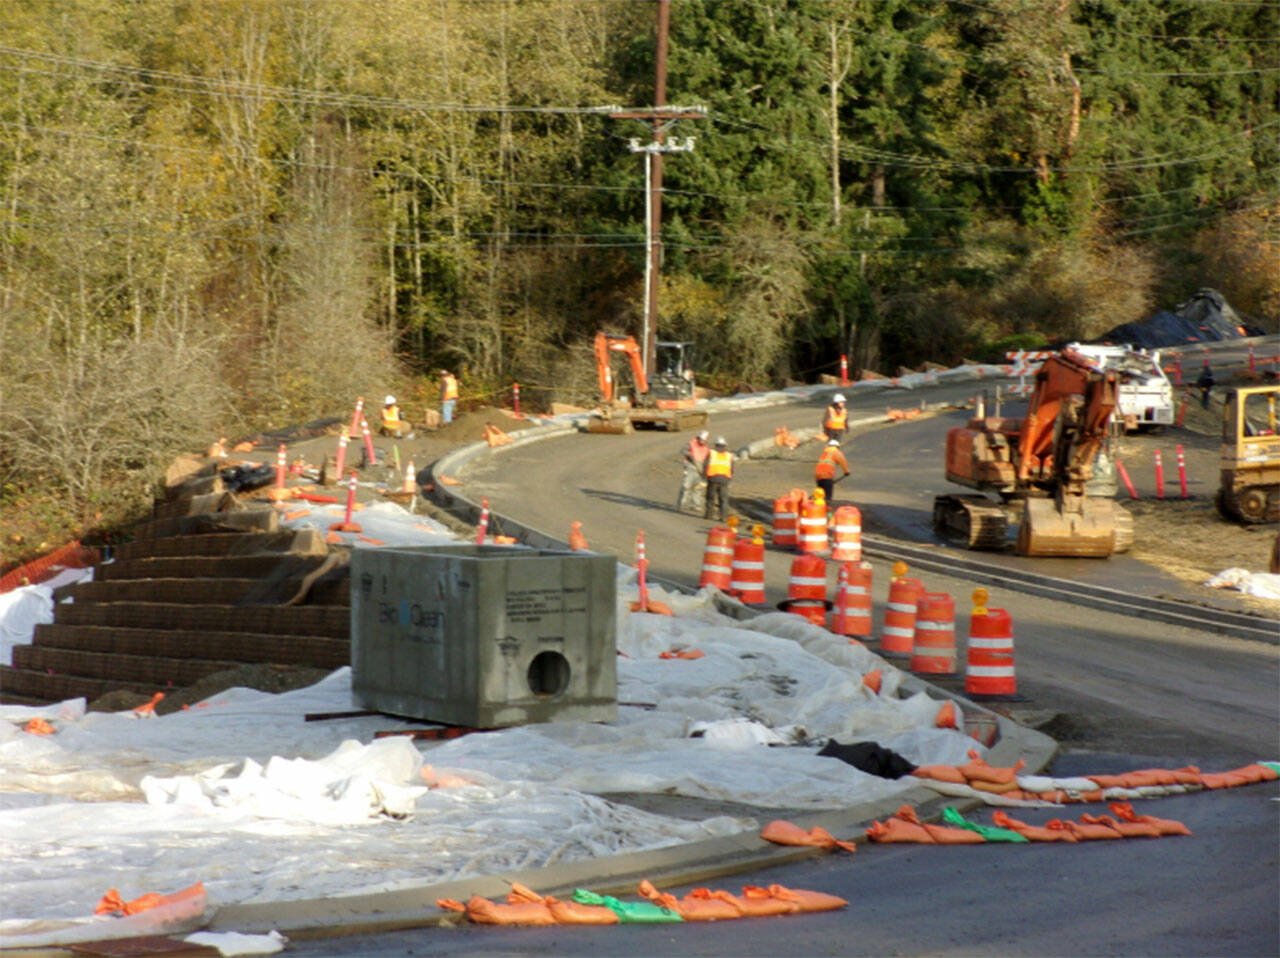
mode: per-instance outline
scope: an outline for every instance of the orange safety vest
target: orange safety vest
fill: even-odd
[[[826,412],[826,418],[824,422],[824,428],[830,430],[844,431],[847,417],[847,408],[843,409],[838,409],[834,406],[828,406]]]
[[[832,446],[826,446],[815,466],[815,479],[835,479],[837,465],[848,472],[847,462],[840,449]]]
[[[382,413],[382,421],[383,425],[389,427],[398,426],[400,423],[400,417],[398,405],[385,406]]]
[[[707,458],[706,465],[706,475],[708,479],[718,477],[731,478],[732,474],[733,453],[727,451],[723,452],[712,449]]]
[[[705,444],[700,442],[696,438],[690,440],[686,451],[686,455],[693,464],[700,467],[703,465],[711,451],[710,447]]]
[[[456,400],[458,395],[458,387],[456,378],[451,374],[446,374],[442,377],[441,396],[442,401]]]

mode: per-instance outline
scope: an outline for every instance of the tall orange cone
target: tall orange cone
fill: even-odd
[[[476,529],[476,537],[475,541],[477,545],[483,545],[487,534],[490,516],[490,512],[489,503],[487,497],[482,497],[481,510]]]
[[[269,498],[275,501],[279,501],[290,498],[290,492],[286,489],[285,480],[287,469],[287,457],[285,444],[279,444],[275,470],[275,484],[268,494]]]
[[[1018,698],[1017,689],[1011,616],[1006,610],[986,607],[988,593],[984,588],[974,589],[973,598],[975,606],[971,615],[965,681],[965,694],[973,699]]]
[[[841,564],[835,609],[831,630],[837,634],[852,637],[869,637],[872,630],[872,603],[871,599],[872,569],[870,564],[863,562],[849,562]]]
[[[893,565],[893,577],[891,581],[884,616],[880,646],[881,653],[904,655],[910,655],[913,649],[918,596],[923,592],[923,585],[919,579],[907,577],[908,566],[901,561]]]
[[[752,538],[742,537],[735,543],[732,557],[730,591],[746,604],[760,604],[765,602],[763,525],[755,525],[752,530]]]
[[[712,586],[723,592],[729,592],[732,578],[732,560],[736,535],[730,527],[716,526],[708,530],[698,588]]]
[[[954,602],[949,594],[939,592],[925,592],[918,598],[912,653],[909,668],[913,673],[944,676],[956,673],[956,650],[954,628]]]
[[[812,555],[800,555],[793,560],[790,571],[787,599],[779,607],[785,611],[802,616],[814,624],[825,627],[827,610],[831,604],[826,598],[826,562],[821,557]]]
[[[416,471],[414,461],[409,458],[406,468],[403,482],[402,491],[406,493],[417,493]]]

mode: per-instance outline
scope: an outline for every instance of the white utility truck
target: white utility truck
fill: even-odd
[[[1115,418],[1123,420],[1126,430],[1149,430],[1172,424],[1174,420],[1174,402],[1173,387],[1161,367],[1159,351],[1138,350],[1123,346],[1099,345],[1072,343],[1067,348],[1076,351],[1102,368],[1121,373],[1118,407]]]

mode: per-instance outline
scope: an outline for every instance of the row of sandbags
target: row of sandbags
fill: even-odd
[[[946,824],[922,823],[911,805],[904,805],[889,819],[872,823],[866,830],[867,839],[876,843],[972,844],[992,842],[1013,843],[1100,840],[1192,834],[1182,822],[1145,815],[1138,815],[1129,803],[1113,803],[1109,806],[1114,816],[1083,814],[1078,820],[1054,819],[1040,826],[1020,821],[1001,811],[994,812],[991,826],[969,822],[953,808],[944,808],[943,819]]]
[[[1005,768],[991,766],[971,750],[969,763],[960,766],[936,765],[918,767],[912,774],[944,793],[952,786],[980,793],[1002,803],[1039,802],[1058,804],[1154,797],[1191,791],[1241,786],[1280,778],[1280,762],[1261,762],[1218,773],[1203,773],[1195,765],[1177,769],[1144,769],[1117,775],[1096,775],[1056,778],[1045,776],[1018,776],[1024,763]]]
[[[722,890],[697,888],[680,898],[661,892],[645,879],[639,886],[640,901],[626,901],[578,888],[568,900],[541,895],[516,881],[503,903],[473,895],[465,904],[451,899],[439,899],[436,904],[441,908],[462,913],[471,921],[480,924],[541,926],[558,925],[596,925],[727,920],[749,917],[766,917],[834,910],[848,905],[846,900],[826,893],[789,888],[780,885],[744,886],[739,896]]]

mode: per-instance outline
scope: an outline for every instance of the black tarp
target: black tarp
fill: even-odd
[[[1162,310],[1147,320],[1119,325],[1093,342],[1107,344],[1126,344],[1145,349],[1163,348],[1189,344],[1213,342],[1263,334],[1262,330],[1245,323],[1220,293],[1212,289],[1202,289],[1172,312]]]

